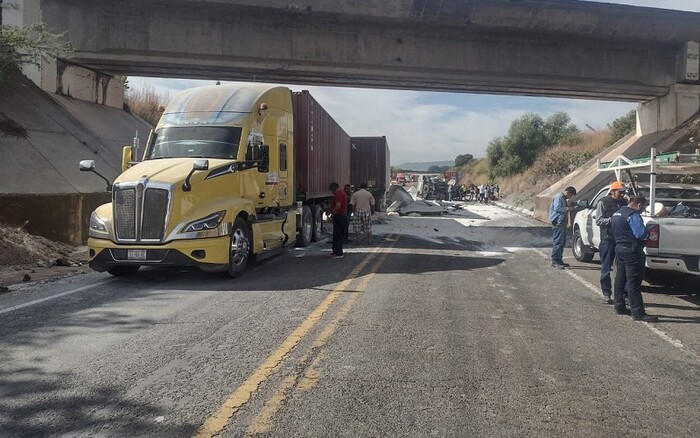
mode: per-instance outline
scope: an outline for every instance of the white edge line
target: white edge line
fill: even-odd
[[[0,314],[4,314],[27,307],[44,302],[86,290],[91,288],[96,287],[109,282],[114,279],[107,279],[102,281],[77,288],[39,299],[8,307],[0,309]]]
[[[672,345],[678,348],[689,352],[681,342],[671,337],[666,333],[647,322],[643,322],[644,325],[655,334]],[[575,273],[568,270],[563,270],[569,275],[574,278],[589,289],[595,292],[599,296],[603,297],[602,292],[592,284]],[[532,250],[546,259],[548,256],[537,248]],[[694,355],[697,355],[693,352],[690,352]]]

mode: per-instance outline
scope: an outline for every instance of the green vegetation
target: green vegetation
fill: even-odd
[[[434,173],[439,173],[444,172],[449,170],[453,167],[451,166],[443,166],[431,165],[427,170],[427,172]]]
[[[461,177],[460,184],[471,184],[498,183],[502,194],[510,204],[532,209],[534,205],[534,196],[568,174],[577,169],[603,151],[608,147],[634,130],[636,126],[636,115],[633,111],[613,121],[610,130],[582,133],[571,123],[568,114],[558,113],[545,120],[534,114],[528,114],[514,121],[505,136],[493,139],[490,143],[485,158],[471,161],[457,168]]]
[[[570,122],[570,117],[565,113],[556,113],[545,121],[537,114],[529,113],[514,121],[512,123],[506,136],[494,139],[490,143],[487,149],[487,159],[489,166],[489,175],[491,179],[495,179],[510,176],[520,172],[531,166],[542,151],[556,144],[567,144],[572,145],[580,142],[580,134],[578,128]]]
[[[459,154],[455,159],[455,165],[456,167],[460,167],[465,165],[472,161],[474,159],[473,155],[469,154]]]
[[[627,114],[613,121],[611,128],[611,133],[609,142],[609,146],[615,143],[630,133],[636,130],[636,111],[632,110]]]
[[[7,74],[11,69],[18,68],[22,65],[27,63],[39,65],[42,59],[48,57],[69,57],[72,53],[72,48],[69,42],[64,40],[66,34],[55,34],[48,31],[45,22],[21,27],[16,27],[4,25],[0,25],[0,83],[4,80]]]

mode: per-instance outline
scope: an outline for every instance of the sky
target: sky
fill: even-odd
[[[451,161],[459,154],[470,154],[478,158],[484,157],[490,140],[505,134],[512,121],[527,113],[535,113],[545,118],[557,112],[566,112],[582,131],[588,130],[587,125],[597,130],[604,129],[615,119],[636,108],[636,104],[627,102],[611,102],[595,100],[568,99],[419,91],[366,89],[283,84],[295,91],[307,89],[345,130],[351,136],[386,136],[391,152],[391,165],[413,162]],[[208,81],[181,79],[130,77],[129,84],[132,89],[149,88],[166,97],[172,97],[179,91],[198,86],[215,84],[215,80]],[[600,3],[612,3],[700,12],[700,0],[599,0]]]

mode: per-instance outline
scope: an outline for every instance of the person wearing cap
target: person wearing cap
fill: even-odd
[[[611,219],[612,215],[627,204],[626,200],[624,199],[625,187],[624,183],[620,181],[614,181],[610,186],[610,193],[599,201],[596,208],[596,223],[600,229],[600,238],[599,251],[601,263],[600,282],[602,292],[604,296],[604,300],[606,304],[613,304],[612,295],[611,272],[612,265],[615,258],[615,241],[611,229]]]
[[[616,246],[616,271],[614,289],[614,312],[623,315],[630,315],[634,321],[654,322],[659,320],[656,316],[648,315],[645,310],[641,292],[641,286],[645,261],[644,246],[648,233],[639,212],[643,210],[646,203],[645,197],[634,196],[629,199],[628,204],[613,214],[611,221],[611,227]],[[624,298],[625,292],[629,300],[629,309],[627,309]]]
[[[551,259],[552,267],[559,269],[563,269],[569,265],[563,262],[562,256],[566,242],[566,233],[568,222],[568,213],[576,207],[568,205],[568,200],[576,195],[576,188],[569,186],[563,192],[559,193],[554,197],[550,206],[548,219],[552,226],[553,240]]]

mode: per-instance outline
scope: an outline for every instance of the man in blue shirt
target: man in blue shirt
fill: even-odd
[[[629,199],[629,203],[611,216],[611,227],[616,247],[616,271],[614,289],[614,303],[615,313],[632,316],[633,320],[639,321],[652,322],[658,321],[658,317],[646,314],[641,293],[641,286],[645,261],[644,246],[645,240],[648,236],[648,232],[639,213],[645,207],[646,201],[642,196],[634,196]],[[627,293],[630,309],[626,308],[624,298],[625,291]]]
[[[575,208],[568,205],[568,200],[576,195],[576,188],[569,186],[562,193],[558,193],[554,198],[550,206],[548,219],[552,226],[553,240],[552,252],[551,257],[552,267],[559,269],[563,269],[569,265],[563,262],[562,256],[566,242],[566,233],[568,222],[568,213]]]

